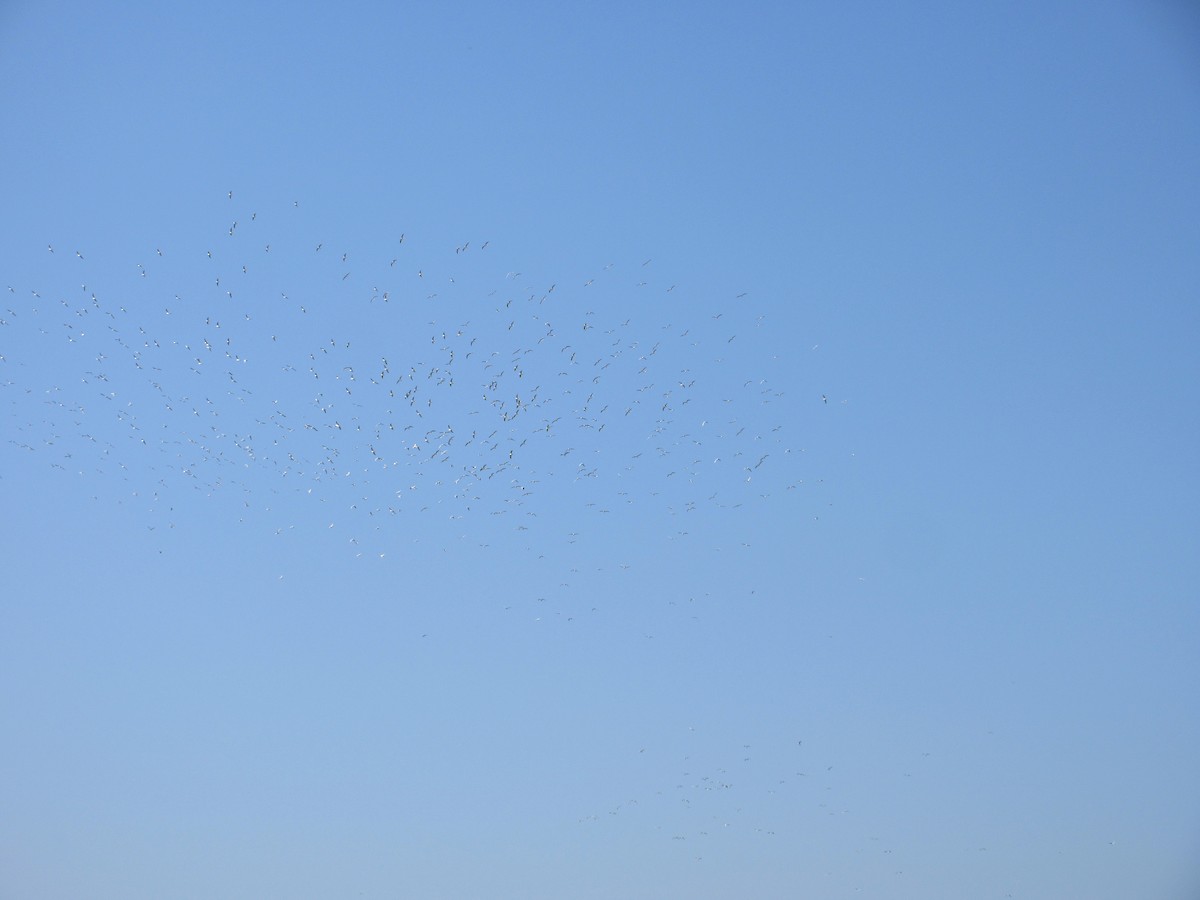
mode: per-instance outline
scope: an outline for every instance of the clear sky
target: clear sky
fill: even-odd
[[[0,896],[19,898],[1057,898],[1200,897],[1200,607],[1197,595],[1200,216],[1200,15],[1186,3],[442,4],[18,3],[0,5],[0,592]]]

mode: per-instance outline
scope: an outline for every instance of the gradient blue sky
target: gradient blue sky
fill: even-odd
[[[128,898],[1195,897],[1200,890],[1200,614],[1197,565],[1200,222],[1200,16],[1188,3],[614,4],[582,10],[557,4],[101,4],[9,2],[0,7],[0,291],[1,716],[0,895],[24,898]]]

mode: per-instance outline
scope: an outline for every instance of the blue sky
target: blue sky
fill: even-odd
[[[1200,16],[1182,3],[612,5],[579,11],[558,5],[34,4],[0,7],[0,291],[0,488],[4,568],[0,662],[5,814],[0,820],[0,892],[28,898],[387,897],[1186,897],[1200,889],[1197,536]]]

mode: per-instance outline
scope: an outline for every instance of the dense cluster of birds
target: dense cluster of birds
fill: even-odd
[[[571,285],[537,282],[518,271],[492,272],[489,241],[466,241],[424,262],[408,257],[413,241],[398,233],[377,260],[359,260],[352,250],[272,236],[256,212],[236,216],[210,247],[154,249],[124,269],[92,268],[90,253],[47,246],[49,285],[11,285],[0,326],[8,441],[52,466],[80,474],[120,474],[131,495],[157,502],[187,486],[207,495],[241,491],[244,505],[270,507],[282,496],[316,497],[332,524],[347,523],[357,546],[374,534],[376,552],[386,553],[389,520],[428,514],[447,522],[502,515],[513,530],[534,529],[539,513],[573,504],[579,515],[556,515],[541,538],[577,538],[580,519],[634,506],[640,515],[734,506],[802,484],[786,422],[768,412],[785,394],[758,373],[763,360],[737,352],[746,332],[762,329],[764,317],[747,314],[743,295],[728,308],[699,314],[661,301],[676,289],[651,283],[651,259],[623,269],[609,263]]]

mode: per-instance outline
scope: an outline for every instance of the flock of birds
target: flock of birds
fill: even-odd
[[[465,241],[439,259],[413,260],[403,233],[374,261],[319,240],[306,246],[267,234],[263,216],[231,214],[229,227],[207,247],[155,249],[125,271],[93,270],[87,250],[47,247],[49,285],[11,285],[0,324],[0,401],[6,398],[9,445],[78,475],[117,474],[155,517],[149,528],[173,526],[169,499],[188,487],[207,496],[240,492],[245,508],[283,506],[285,497],[313,498],[359,554],[386,554],[399,520],[410,534],[414,516],[461,523],[464,534],[483,516],[500,517],[511,531],[536,530],[538,540],[574,541],[586,519],[633,508],[638,516],[687,513],[705,507],[734,507],[803,485],[788,422],[771,413],[786,394],[757,372],[768,362],[740,351],[765,318],[746,314],[743,294],[727,309],[696,316],[679,303],[661,302],[684,292],[651,283],[649,259],[624,271],[610,264],[572,285],[540,282],[510,270],[489,283],[489,241]],[[293,528],[297,516],[290,505],[276,529]],[[688,317],[672,324],[671,311]]]
[[[42,284],[9,284],[0,324],[0,409],[13,465],[49,467],[86,484],[97,500],[130,504],[146,517],[147,532],[168,531],[202,504],[234,501],[225,508],[278,536],[319,529],[356,557],[379,558],[414,542],[479,551],[499,542],[536,562],[555,546],[586,560],[588,540],[625,541],[627,548],[685,539],[693,525],[776,499],[786,503],[804,494],[803,447],[796,442],[796,416],[826,414],[828,398],[817,390],[783,390],[766,373],[786,368],[773,359],[770,322],[740,294],[720,304],[654,278],[653,260],[602,266],[567,283],[535,278],[499,264],[491,242],[469,240],[419,259],[412,239],[398,233],[368,253],[335,246],[331,237],[305,241],[299,205],[270,216],[239,208],[230,192],[228,226],[201,247],[156,246],[124,265],[99,265],[88,248],[46,246]],[[698,773],[687,764],[673,793],[685,807],[725,794],[742,775],[733,761]],[[731,812],[714,808],[693,838],[727,826]],[[530,608],[542,616],[549,590],[530,584]],[[576,569],[546,579],[569,595]],[[648,798],[620,800],[607,814],[629,813]],[[786,515],[812,515],[812,499],[789,506]]]

